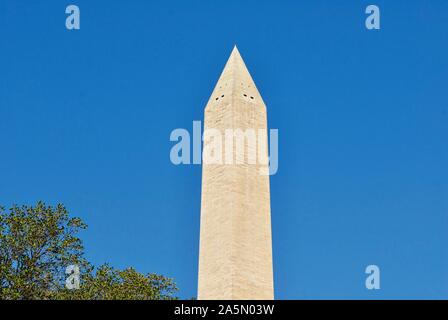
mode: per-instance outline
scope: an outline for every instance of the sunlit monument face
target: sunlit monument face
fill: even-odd
[[[236,47],[235,46],[205,109],[202,189],[198,299],[273,299],[273,278],[269,180],[267,158],[267,124],[266,107]],[[217,136],[224,137],[221,142],[217,141]]]

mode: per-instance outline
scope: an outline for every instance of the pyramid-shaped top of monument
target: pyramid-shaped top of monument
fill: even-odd
[[[228,97],[226,98],[232,97],[233,98],[238,97],[247,100],[247,102],[258,103],[264,106],[264,103],[261,97],[241,55],[238,49],[235,45],[215,87],[208,104],[222,103],[230,100],[222,98]]]
[[[253,80],[249,72],[239,51],[236,45],[235,45],[220,77],[220,80],[225,77],[230,76],[236,79],[244,80],[250,84],[254,84]]]

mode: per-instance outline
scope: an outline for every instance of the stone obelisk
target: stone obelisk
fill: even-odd
[[[244,148],[247,154],[242,161],[230,164],[224,159],[227,152],[223,137],[222,147],[223,151],[222,163],[207,163],[203,160],[200,235],[198,299],[203,300],[215,299],[246,300],[274,299],[270,205],[269,175],[261,173],[267,169],[267,164],[258,159],[254,165],[247,159],[253,145],[244,140]],[[240,54],[235,46],[205,108],[204,125],[204,134],[209,129],[218,129],[224,135],[225,129],[242,130],[255,130],[258,142],[262,141],[267,144],[267,122],[266,107]],[[238,157],[237,143],[233,143],[231,147],[235,157]],[[260,155],[267,158],[267,150]],[[204,153],[208,143],[204,140]]]

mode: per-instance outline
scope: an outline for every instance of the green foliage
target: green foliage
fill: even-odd
[[[172,279],[167,278],[163,276],[152,274],[143,275],[132,268],[121,270],[115,270],[106,263],[98,268],[95,274],[89,273],[82,276],[82,284],[79,290],[72,290],[64,289],[59,292],[55,299],[98,300],[161,300],[174,299],[173,294],[177,289]]]
[[[8,212],[0,206],[0,299],[129,299],[136,300],[159,299],[174,299],[174,295],[177,289],[172,279],[160,275],[152,274],[143,275],[132,268],[117,270],[106,264],[96,269],[84,258],[84,249],[81,240],[76,236],[79,231],[87,228],[86,224],[79,218],[70,218],[69,213],[63,205],[59,204],[55,207],[47,206],[42,202],[38,202],[36,206],[14,206]],[[66,267],[75,264],[79,266],[81,284],[79,289],[70,290],[65,288]]]

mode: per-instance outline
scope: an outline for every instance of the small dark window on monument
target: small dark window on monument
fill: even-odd
[[[254,97],[252,96],[249,98],[254,99]]]
[[[224,95],[220,96],[223,97],[224,97]]]
[[[243,96],[247,97],[247,94],[243,94]]]
[[[218,97],[214,100],[218,100],[219,98]]]

